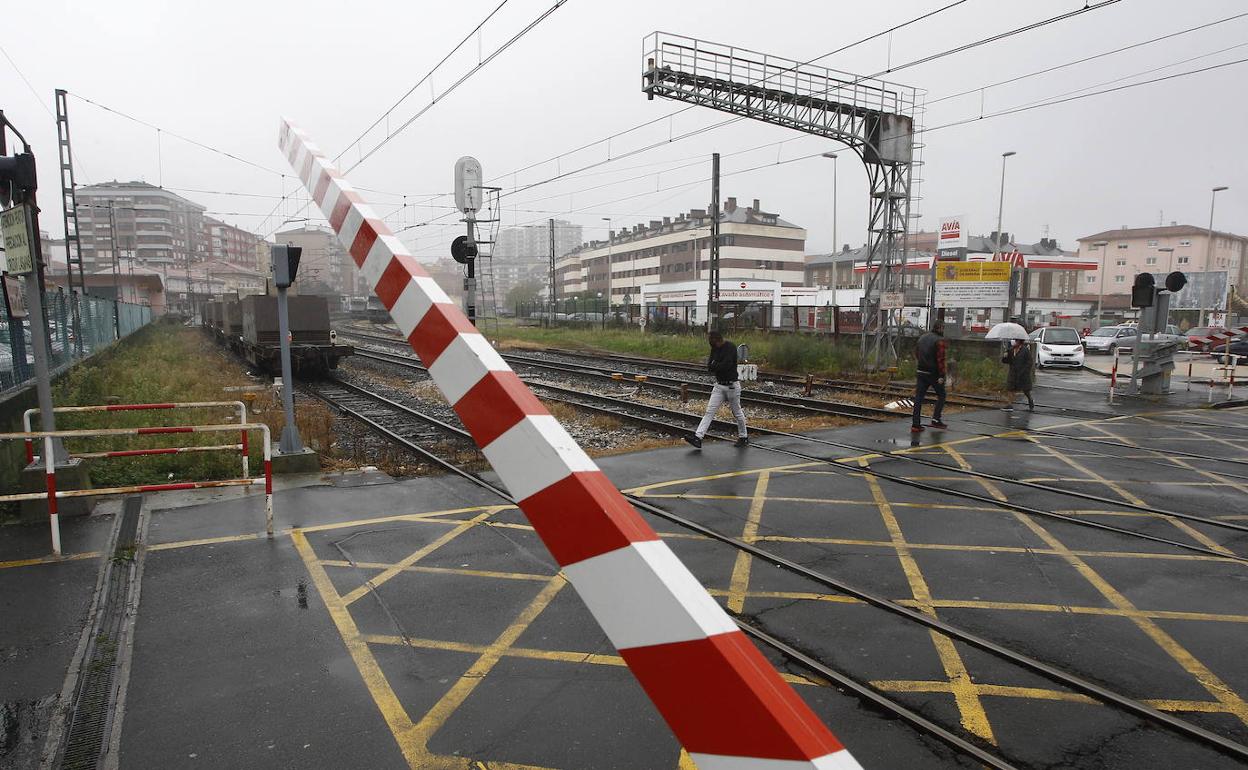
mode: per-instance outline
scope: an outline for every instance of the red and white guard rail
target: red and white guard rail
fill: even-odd
[[[323,153],[299,130],[284,120],[280,128],[280,147],[362,273],[434,380],[595,618],[697,766],[703,770],[850,770],[860,765],[787,683],[505,362]]]
[[[265,485],[265,497],[266,533],[273,535],[272,477],[270,433],[267,424],[232,424],[68,430],[56,431],[27,431],[16,433],[0,433],[0,440],[22,439],[29,441],[42,438],[43,448],[42,462],[45,468],[46,492],[21,493],[0,496],[0,502],[47,499],[49,514],[53,554],[59,557],[62,553],[57,500],[65,498],[117,494],[155,492],[231,486]],[[264,461],[264,477],[192,482],[183,482],[74,490],[57,490],[53,443],[54,438],[151,435],[157,434],[233,432],[259,430],[263,433]],[[231,450],[239,445],[226,445]]]
[[[216,402],[197,402],[95,405],[54,407],[53,413],[74,413],[140,411],[230,407],[238,410],[240,425],[247,422],[246,405],[241,401],[220,401]],[[92,459],[227,450],[231,449],[240,451],[243,478],[249,477],[249,445],[247,431],[240,431],[240,443],[232,445],[205,446],[114,451],[108,452],[74,453],[69,456],[85,459]],[[25,411],[23,415],[23,431],[32,432],[32,417],[40,410],[33,408]],[[27,465],[34,461],[34,444],[32,439],[26,439],[25,444]]]

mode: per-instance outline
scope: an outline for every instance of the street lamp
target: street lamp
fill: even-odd
[[[994,239],[993,258],[994,262],[998,260],[1000,252],[1000,245],[1002,237],[1002,224],[1005,181],[1006,160],[1017,153],[1014,151],[1008,151],[1002,154],[1002,164],[997,226],[996,235]],[[1014,293],[1013,289],[1014,283],[1013,271],[1011,271],[1009,297],[1005,320],[1009,320],[1014,311]]]
[[[833,152],[824,152],[821,157],[829,158],[833,160],[833,192],[832,196],[833,208],[833,250],[834,255],[839,249],[839,244],[837,236],[837,164],[836,165],[837,154]]]
[[[611,313],[612,297],[612,292],[611,288],[613,267],[612,262],[612,250],[613,240],[612,217],[603,217],[601,220],[607,222],[609,243],[608,248],[607,273],[606,275],[607,281],[607,312]]]
[[[1002,231],[1003,205],[1005,182],[1006,159],[1017,154],[1015,151],[1008,151],[1002,154],[1002,165],[997,227],[997,235],[994,240],[993,261],[996,261],[1000,250],[1000,243]]]
[[[1213,230],[1214,208],[1217,193],[1229,189],[1226,185],[1212,188],[1211,194],[1210,217],[1206,250],[1206,258],[1202,272],[1205,277],[1202,280],[1202,294],[1208,294],[1207,283],[1207,275],[1212,257],[1214,234]],[[1204,327],[1206,321],[1205,306],[1206,302],[1202,301],[1201,303],[1198,326]]]
[[[1099,328],[1102,323],[1102,309],[1105,279],[1106,251],[1107,251],[1108,241],[1097,241],[1092,244],[1093,247],[1100,247],[1102,252],[1101,257],[1100,272],[1098,278],[1098,287],[1097,318],[1096,327]]]

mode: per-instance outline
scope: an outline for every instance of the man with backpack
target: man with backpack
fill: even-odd
[[[941,419],[946,397],[945,381],[946,375],[946,341],[943,337],[943,322],[937,319],[932,325],[931,330],[922,335],[916,343],[915,352],[917,361],[916,372],[916,388],[913,407],[911,433],[921,433],[924,429],[921,423],[921,415],[923,402],[929,389],[937,395],[930,425],[934,428],[943,429],[948,427]]]
[[[707,336],[711,349],[706,368],[715,378],[715,384],[712,389],[705,414],[694,434],[685,437],[685,441],[695,447],[701,449],[702,440],[723,403],[727,401],[737,424],[738,438],[734,445],[739,448],[748,446],[747,428],[745,415],[741,405],[741,388],[737,368],[737,347],[730,341],[725,340],[721,332],[712,329]]]

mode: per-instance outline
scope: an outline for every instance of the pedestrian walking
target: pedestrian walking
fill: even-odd
[[[748,446],[748,434],[745,414],[741,406],[741,388],[737,368],[737,348],[731,341],[725,340],[721,332],[714,330],[708,333],[708,341],[711,348],[707,363],[707,370],[715,377],[715,384],[709,398],[706,411],[695,433],[685,437],[685,441],[697,448],[701,448],[703,439],[723,403],[727,402],[736,421],[738,438],[734,445],[739,448]]]
[[[1034,381],[1033,366],[1033,356],[1030,344],[1027,340],[1015,339],[1011,343],[1001,361],[1008,365],[1006,388],[1008,392],[1008,401],[1004,411],[1013,411],[1013,404],[1017,393],[1021,391],[1026,396],[1029,411],[1034,411],[1034,403],[1031,393]]]
[[[922,335],[916,343],[915,351],[916,359],[916,387],[913,407],[911,433],[918,433],[924,430],[921,421],[922,406],[929,389],[936,394],[936,399],[930,426],[941,430],[948,427],[941,419],[946,398],[945,380],[947,371],[946,364],[946,353],[947,343],[943,336],[943,321],[938,320],[933,323],[931,330]]]

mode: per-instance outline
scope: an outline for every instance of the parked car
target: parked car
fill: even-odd
[[[1185,350],[1189,348],[1190,343],[1187,335],[1182,334],[1174,324],[1168,324],[1165,332],[1158,332],[1151,335],[1151,339],[1158,341],[1170,341],[1178,343],[1180,349]],[[1129,343],[1120,343],[1119,347],[1123,350],[1128,350],[1133,346]],[[1138,331],[1138,325],[1133,322],[1121,324],[1124,326],[1128,326]],[[1146,335],[1146,339],[1150,338]]]
[[[1213,356],[1219,363],[1226,364],[1230,363],[1232,356],[1239,356],[1238,363],[1248,363],[1248,335],[1243,335],[1232,340],[1229,346],[1229,351],[1225,345],[1219,346]]]
[[[1226,330],[1221,327],[1195,327],[1188,330],[1187,337],[1191,349],[1198,351],[1208,351],[1212,348],[1206,340],[1211,334],[1223,332]]]
[[[1098,329],[1083,338],[1083,344],[1087,353],[1104,353],[1112,355],[1123,347],[1130,348],[1134,342],[1137,335],[1135,328],[1128,326],[1106,326]]]
[[[1039,328],[1031,333],[1030,338],[1037,343],[1037,365],[1042,368],[1048,366],[1056,366],[1083,367],[1085,352],[1078,333],[1073,328],[1057,326]]]

